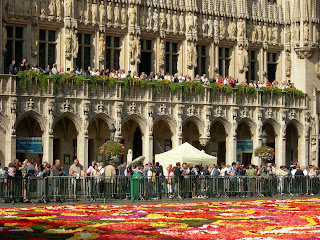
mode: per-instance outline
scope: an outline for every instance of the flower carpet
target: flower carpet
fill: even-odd
[[[306,199],[266,200],[215,202],[180,203],[133,205],[78,205],[56,206],[38,206],[14,208],[0,208],[0,239],[106,239],[203,239],[314,239],[320,237],[320,198]]]

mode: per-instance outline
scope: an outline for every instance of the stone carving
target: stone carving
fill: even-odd
[[[291,43],[291,34],[290,25],[286,25],[286,28],[285,41],[288,45],[289,44]]]
[[[65,50],[66,58],[68,58],[69,59],[71,55],[71,40],[72,42],[71,37],[70,30],[67,30],[66,28],[65,43]]]
[[[267,27],[266,23],[265,23],[262,28],[263,36],[263,42],[267,42],[268,32],[267,34],[268,29],[267,31]]]
[[[171,26],[172,28],[171,23],[171,15],[170,10],[168,10],[166,16],[167,31],[168,32],[172,31],[171,30]]]
[[[92,7],[91,5],[92,17],[92,21],[93,25],[97,24],[98,22],[98,7],[96,1],[97,0],[93,0]]]
[[[158,10],[156,9],[154,9],[153,16],[153,26],[154,32],[156,32],[158,28],[159,23],[158,20]]]
[[[174,11],[172,19],[173,21],[173,32],[174,34],[178,33],[179,29],[177,28],[179,27],[178,22],[178,18],[177,13],[178,12]]]
[[[251,39],[254,44],[257,40],[257,30],[256,26],[252,25],[251,26]]]
[[[229,35],[232,40],[235,40],[236,36],[236,31],[237,29],[235,20],[233,18],[233,20],[230,25],[230,31]]]
[[[45,15],[46,10],[44,9],[46,9],[46,5],[45,0],[41,0],[40,3],[40,19],[43,21],[44,20],[46,16]]]
[[[166,112],[166,104],[162,104],[161,103],[160,108],[159,110],[161,115],[164,115]]]
[[[73,35],[73,58],[77,58],[78,51],[79,47],[79,40],[77,35],[77,31],[75,31]]]
[[[29,0],[27,0],[23,1],[24,4],[23,8],[24,12],[23,10],[24,13],[24,16],[28,16],[29,14],[30,8],[30,4]]]
[[[6,23],[3,23],[2,26],[2,52],[4,53],[6,52],[7,36]]]
[[[95,112],[99,113],[102,113],[104,110],[104,105],[103,101],[101,101],[97,104],[97,108],[96,106],[97,111]]]
[[[319,26],[317,23],[315,26],[315,41],[318,43],[320,40],[319,30]]]
[[[161,39],[160,42],[160,57],[159,66],[162,67],[164,66],[165,62],[165,44],[164,39]]]
[[[140,37],[138,37],[137,44],[137,59],[138,63],[140,63],[141,55],[141,44]]]
[[[213,24],[212,19],[213,18],[209,17],[208,22],[208,37],[212,37],[213,35]]]
[[[84,20],[86,25],[89,23],[90,19],[90,5],[89,0],[87,0],[84,14]]]
[[[189,115],[195,115],[195,106],[193,105],[191,105],[188,110]]]
[[[120,10],[119,5],[117,2],[116,5],[114,8],[114,23],[115,25],[119,25],[120,23]]]
[[[127,155],[127,168],[131,163],[132,165],[132,160],[133,156],[132,149],[129,149]]]
[[[48,12],[48,16],[54,16],[55,12],[55,0],[49,0]]]
[[[185,25],[184,16],[183,12],[180,12],[179,20],[180,26],[179,24],[180,34],[181,36],[185,30]]]
[[[305,22],[304,25],[303,29],[304,33],[303,38],[304,42],[308,42],[309,40],[309,26],[308,22]]]
[[[296,23],[295,31],[294,40],[297,42],[301,41],[300,40],[300,24],[298,23]]]
[[[81,21],[83,15],[83,11],[82,0],[78,0],[77,6],[78,8],[77,7],[78,10],[77,11],[78,15],[78,19]],[[101,11],[100,12],[101,14]]]
[[[271,42],[272,42],[273,34],[273,30],[271,25],[269,25],[268,30],[268,41]]]
[[[187,66],[190,70],[193,66],[193,58],[196,51],[195,50],[196,47],[194,45],[191,41],[188,41],[187,44]]]
[[[314,162],[316,160],[317,144],[316,144],[317,142],[316,137],[312,137],[311,140],[311,158]]]
[[[152,19],[153,21],[152,11],[151,7],[149,7],[147,13],[147,21],[146,25],[147,31],[150,31],[152,28]]]
[[[132,102],[129,107],[129,110],[130,114],[134,114],[136,110],[136,104],[133,102]]]
[[[206,33],[207,31],[207,19],[203,17],[202,18],[202,23],[201,21],[202,29],[202,33]]]
[[[165,21],[166,18],[165,17],[165,14],[163,10],[164,9],[161,9],[159,17],[160,27],[160,29],[164,29],[165,25],[164,27],[165,23],[166,19]]]
[[[238,27],[238,33],[240,38],[244,38],[245,36],[245,23],[243,19],[240,19],[240,21]]]
[[[191,12],[189,12],[187,16],[186,23],[187,29],[187,33],[191,34],[192,33],[193,25],[193,17]]]
[[[123,4],[121,10],[121,22],[124,26],[127,22],[127,14],[125,4]]]
[[[258,38],[257,37],[258,43],[262,42],[263,39],[262,28],[260,24],[256,26],[257,30],[257,34]]]
[[[10,108],[11,112],[10,117],[10,130],[11,134],[15,134],[16,130],[16,115],[17,101],[18,99],[16,97],[12,97],[11,99]]]
[[[134,63],[135,51],[136,46],[134,37],[135,36],[131,35],[129,41],[129,58],[131,63]]]
[[[225,32],[226,30],[225,25],[225,21],[223,17],[220,19],[219,25],[220,33],[220,39],[223,39],[225,36]]]
[[[99,11],[100,16],[99,14],[99,20],[102,25],[105,21],[106,14],[105,13],[105,7],[104,2],[103,0],[100,2]]]
[[[136,11],[133,5],[134,4],[131,4],[129,10],[128,9],[129,21],[129,25],[133,26],[134,24],[135,26],[136,12]]]
[[[139,17],[140,17],[139,20],[140,27],[143,28],[145,27],[145,21],[144,8],[142,7],[140,8]]]
[[[54,105],[54,100],[49,100],[48,103],[48,118],[47,116],[48,122],[48,133],[51,134],[53,133],[53,119],[54,121],[53,117]]]
[[[31,52],[31,53],[34,58],[37,54],[38,48],[38,39],[39,41],[38,34],[38,30],[36,26],[32,26],[32,37]]]
[[[239,72],[242,73],[248,71],[249,62],[248,58],[248,54],[247,50],[242,47],[244,46],[240,46],[239,49],[238,56],[239,54]]]
[[[111,2],[108,2],[107,9],[107,22],[108,26],[110,26],[112,22],[112,9]]]
[[[15,10],[16,15],[20,15],[21,13],[21,2],[19,0],[15,0],[15,7],[14,12]]]
[[[37,16],[38,14],[38,1],[33,0],[35,1],[32,2],[32,14],[33,16]]]
[[[99,61],[101,62],[103,61],[105,57],[104,58],[105,54],[105,43],[106,45],[104,34],[102,33],[100,33],[99,44]]]
[[[278,43],[278,38],[279,32],[278,34],[279,29],[278,31],[278,27],[276,24],[273,29],[273,41],[274,43]]]
[[[34,106],[34,102],[32,98],[29,98],[26,103],[26,110],[32,110]]]
[[[56,3],[56,11],[57,21],[60,22],[62,17],[61,1],[62,0],[57,0]],[[70,11],[71,11],[71,2],[70,4]],[[71,16],[71,12],[70,12],[70,16]]]
[[[219,25],[217,17],[214,21],[214,37],[217,37],[218,39],[219,35]]]
[[[289,52],[286,53],[285,64],[285,72],[287,77],[290,77],[291,73],[291,57]]]
[[[71,17],[71,10],[72,0],[65,0],[65,17]],[[58,2],[57,3],[58,5]]]

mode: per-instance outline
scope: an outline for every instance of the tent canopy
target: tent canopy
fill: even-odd
[[[174,165],[175,167],[177,162],[191,164],[197,164],[201,163],[204,165],[208,165],[213,163],[217,164],[217,158],[207,154],[199,150],[191,145],[187,142],[185,142],[185,143],[173,149],[163,153],[155,155],[155,161],[160,163],[160,165],[162,165],[164,170],[166,170],[167,166],[171,163],[174,168]]]

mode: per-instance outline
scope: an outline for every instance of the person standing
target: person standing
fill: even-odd
[[[113,192],[114,187],[113,187],[115,180],[116,175],[115,164],[114,160],[110,160],[109,162],[109,166],[108,164],[105,168],[104,174],[105,172],[105,197],[110,198],[113,196],[114,190]]]
[[[55,192],[54,199],[55,202],[62,202],[61,199],[61,195],[62,179],[59,177],[62,176],[63,172],[60,165],[60,160],[58,159],[55,160],[55,165],[53,167],[54,185]]]
[[[13,60],[9,67],[9,74],[15,74],[15,64],[16,64],[15,60]]]

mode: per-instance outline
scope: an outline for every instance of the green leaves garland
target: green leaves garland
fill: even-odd
[[[236,101],[238,102],[240,99],[241,95],[245,94],[250,93],[254,96],[258,95],[257,94],[257,88],[249,86],[250,85],[237,85],[235,86],[236,90]]]

